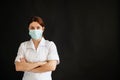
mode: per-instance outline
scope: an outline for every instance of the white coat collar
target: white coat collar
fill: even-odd
[[[29,42],[28,42],[26,47],[28,48],[32,48],[35,49],[34,44],[31,38]],[[45,40],[43,36],[39,44],[38,43],[38,47],[43,46],[45,46]]]

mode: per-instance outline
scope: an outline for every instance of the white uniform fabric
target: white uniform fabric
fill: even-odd
[[[56,64],[59,64],[59,57],[55,43],[52,41],[45,40],[42,36],[42,38],[40,44],[38,46],[37,50],[35,49],[32,39],[29,41],[22,42],[19,47],[17,55],[15,59],[15,61],[18,61],[19,62],[22,57],[26,58],[27,61],[34,62],[42,61],[53,60],[57,60],[58,63]],[[40,73],[26,72],[25,70],[23,77],[23,79],[21,80],[52,80],[52,79],[51,75],[52,71],[44,72]]]

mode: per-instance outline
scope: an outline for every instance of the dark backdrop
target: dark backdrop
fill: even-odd
[[[18,0],[16,1],[5,1],[0,3],[1,11],[0,10],[1,15],[0,20],[1,20],[0,25],[0,59],[0,71],[1,75],[0,76],[1,80],[21,80],[23,72],[17,72],[15,71],[14,62],[18,48],[21,42],[26,41],[24,40],[29,40],[27,21],[29,17],[36,15],[42,17],[45,22],[46,26],[45,37],[46,39],[54,41],[57,47],[59,54],[61,63],[57,67],[56,71],[54,71],[52,75],[54,80],[108,80],[117,80],[119,67],[118,66],[119,61],[118,46],[118,16],[119,18],[118,9],[118,4],[117,0],[22,0]]]

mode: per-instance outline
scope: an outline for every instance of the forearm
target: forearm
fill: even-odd
[[[46,67],[41,66],[36,68],[35,68],[30,71],[33,72],[38,73],[43,72],[52,71],[52,70]]]
[[[31,72],[39,73],[42,72],[54,71],[56,68],[56,61],[51,61],[49,62],[48,62],[45,64],[39,67],[32,69]]]
[[[22,63],[24,62],[16,62],[15,66],[16,64],[16,71],[29,71],[44,64],[46,62],[33,62],[35,63],[27,62]]]

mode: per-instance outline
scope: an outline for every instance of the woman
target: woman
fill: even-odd
[[[16,71],[22,71],[24,72],[23,79],[21,80],[52,80],[51,74],[56,68],[57,64],[59,64],[59,57],[55,43],[53,41],[45,40],[44,36],[43,38],[43,33],[45,29],[45,26],[43,20],[39,16],[35,16],[31,18],[28,24],[29,26],[29,34],[31,37],[32,38],[28,41],[22,42],[19,47],[17,55],[15,59],[15,65]]]

